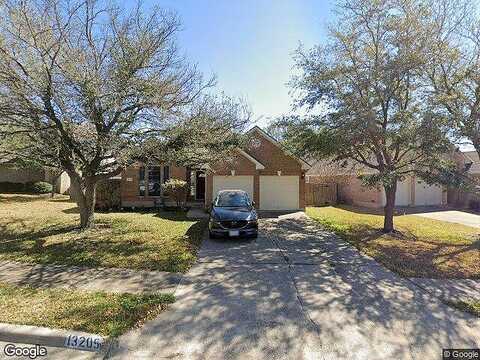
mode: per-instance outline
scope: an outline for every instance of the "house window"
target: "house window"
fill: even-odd
[[[169,166],[164,166],[163,169],[163,178],[162,183],[163,183],[167,182],[170,178],[170,170]]]
[[[160,196],[161,194],[161,168],[157,166],[153,166],[155,167],[149,167],[148,176],[148,195],[151,196]]]
[[[145,196],[145,167],[140,167],[139,170],[139,196]]]

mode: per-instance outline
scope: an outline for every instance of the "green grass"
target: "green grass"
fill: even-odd
[[[480,300],[474,300],[476,301],[471,300],[473,301],[450,301],[449,304],[450,305],[456,308],[461,310],[472,314],[478,317],[480,317]]]
[[[166,309],[168,305],[174,302],[174,296],[170,294],[115,294],[100,292],[93,293],[62,289],[38,289],[30,287],[20,287],[0,283],[0,322],[15,324],[29,325],[80,331],[115,337],[120,335],[129,329],[141,324],[146,320],[151,319]]]
[[[396,216],[394,221],[397,233],[391,234],[384,234],[381,230],[383,226],[383,216],[347,206],[337,207],[307,208],[307,214],[326,228],[336,233],[365,253],[373,257],[390,269],[406,277],[457,278],[480,278],[480,230],[472,227],[409,215]]]
[[[0,258],[32,263],[57,263],[71,265],[93,267],[112,267],[155,270],[174,272],[185,272],[195,260],[197,251],[206,225],[205,221],[194,221],[186,218],[185,212],[117,212],[96,214],[96,228],[82,232],[78,231],[79,217],[76,205],[65,196],[61,196],[51,199],[47,196],[8,194],[0,194]]]

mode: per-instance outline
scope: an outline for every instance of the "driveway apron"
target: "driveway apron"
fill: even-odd
[[[176,292],[177,301],[169,310],[140,328],[126,334],[119,339],[119,346],[111,356],[116,359],[367,359],[440,359],[442,348],[471,348],[480,346],[480,319],[451,308],[414,285],[411,281],[399,277],[318,226],[306,217],[297,216],[262,219],[259,237],[255,240],[205,240],[199,253],[199,260],[183,278]]]

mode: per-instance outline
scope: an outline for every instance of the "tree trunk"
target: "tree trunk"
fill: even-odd
[[[50,193],[51,198],[54,198],[55,194],[55,190],[56,182],[58,178],[53,178],[50,183],[52,186],[51,195]]]
[[[80,228],[83,230],[91,228],[94,226],[94,215],[96,191],[96,182],[88,178],[83,181],[78,177],[73,177],[71,180],[71,190],[73,197],[77,204],[79,209],[80,217]]]
[[[394,214],[395,200],[397,185],[397,179],[392,184],[384,187],[385,191],[386,199],[386,204],[384,208],[384,223],[383,232],[388,233],[394,231]]]

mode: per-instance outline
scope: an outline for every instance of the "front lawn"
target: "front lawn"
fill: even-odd
[[[76,205],[65,196],[61,196],[51,199],[47,196],[10,194],[0,194],[0,258],[33,263],[54,263],[92,267],[112,267],[157,270],[175,272],[185,272],[195,260],[197,250],[206,224],[202,221],[194,221],[186,218],[185,213],[167,212],[128,212],[96,213],[96,229],[81,232],[77,230],[79,217]]]
[[[405,277],[454,278],[480,278],[480,230],[474,228],[458,224],[444,222],[412,215],[395,216],[395,225],[399,233],[393,234],[384,234],[381,230],[383,226],[383,216],[371,213],[349,206],[336,207],[308,208],[307,214],[326,228],[336,233],[363,252],[373,257],[390,269]]]
[[[453,301],[449,302],[450,305],[463,311],[465,311],[477,316],[478,317],[480,317],[480,300],[472,300],[468,301]]]
[[[114,294],[102,292],[89,293],[68,289],[38,289],[30,287],[21,287],[0,283],[0,322],[56,328],[81,331],[107,336],[118,336],[131,328],[139,325],[146,320],[154,318],[170,304],[174,301],[174,296],[170,294]]]

